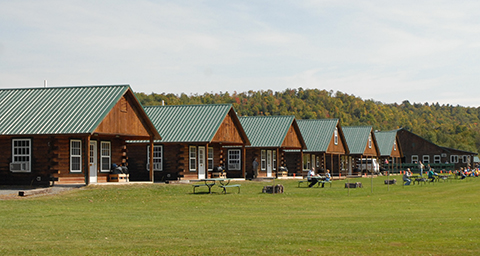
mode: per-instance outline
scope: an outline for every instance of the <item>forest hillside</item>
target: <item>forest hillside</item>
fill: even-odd
[[[294,115],[298,119],[312,119],[339,118],[342,126],[349,126],[366,125],[373,126],[374,130],[385,131],[400,128],[404,128],[438,145],[474,152],[480,152],[480,108],[445,105],[422,103],[410,103],[407,99],[400,104],[387,104],[372,100],[364,100],[358,97],[344,93],[315,89],[287,89],[281,92],[265,91],[251,91],[231,94],[227,93],[206,93],[202,95],[195,94],[189,95],[183,94],[161,94],[153,93],[148,95],[144,93],[136,93],[137,97],[144,106],[161,105],[163,100],[166,105],[232,103],[239,116],[278,115]]]

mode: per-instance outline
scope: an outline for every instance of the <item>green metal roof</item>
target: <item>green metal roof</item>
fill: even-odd
[[[302,135],[305,141],[307,148],[304,152],[326,152],[334,133],[335,129],[338,125],[339,119],[310,119],[308,120],[298,120],[297,122],[300,129]]]
[[[353,127],[342,127],[343,131],[348,147],[350,151],[350,154],[354,155],[358,154],[362,154],[364,153],[367,146],[369,136],[372,130],[372,126],[357,126]],[[372,138],[372,144],[374,144],[374,138]]]
[[[239,120],[249,139],[252,147],[281,147],[290,128],[293,124],[295,120],[295,116],[254,116],[250,117],[240,117]]]
[[[393,148],[394,143],[396,139],[397,131],[395,130],[393,131],[380,131],[375,132],[375,138],[380,151],[380,155],[383,156],[390,156]]]
[[[0,135],[25,135],[48,134],[91,134],[120,99],[128,89],[130,89],[129,85],[113,85],[111,86],[97,86],[63,87],[31,88],[21,89],[0,89]]]
[[[158,106],[150,106],[144,107],[147,114],[162,137],[162,142],[211,142],[230,110],[234,110],[231,104],[207,104],[205,105],[180,105]]]

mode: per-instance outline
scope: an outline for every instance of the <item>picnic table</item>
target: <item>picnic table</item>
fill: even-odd
[[[419,184],[421,183],[419,182],[423,182],[424,184],[428,181],[427,178],[419,175],[412,175],[410,178],[414,186],[416,181],[418,185]]]
[[[210,195],[212,192],[211,188],[216,185],[217,185],[223,189],[222,193],[226,194],[226,189],[228,188],[237,187],[238,189],[238,193],[240,193],[240,184],[230,184],[231,178],[208,178],[207,179],[203,179],[199,180],[205,183],[201,184],[193,184],[193,193],[195,193],[195,188],[199,187],[204,186],[208,187]]]
[[[451,178],[451,175],[444,175],[440,174],[436,176],[436,181],[438,181],[443,180],[441,181],[445,182],[445,180],[447,180]]]
[[[319,176],[314,176],[310,177],[310,182],[308,179],[300,180],[298,182],[298,187],[300,187],[300,185],[304,183],[308,184],[312,181],[311,180],[317,180],[317,187],[321,186],[319,185],[321,184],[330,183],[330,187],[332,183],[331,180],[327,181],[326,180],[326,176],[322,176],[318,175]]]

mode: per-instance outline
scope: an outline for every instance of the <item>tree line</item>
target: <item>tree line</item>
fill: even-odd
[[[232,103],[239,116],[254,116],[293,115],[298,119],[315,119],[338,118],[343,126],[350,126],[365,125],[372,126],[374,130],[386,131],[400,128],[404,128],[440,146],[475,152],[480,152],[480,108],[424,103],[410,103],[407,99],[401,103],[387,104],[369,99],[365,100],[345,93],[315,89],[306,89],[298,88],[275,92],[269,90],[251,91],[231,94],[227,92],[196,94],[188,95],[184,93],[179,95],[170,93],[153,93],[149,94],[141,93],[136,93],[137,98],[144,106],[161,105],[162,101],[167,105],[209,104]]]

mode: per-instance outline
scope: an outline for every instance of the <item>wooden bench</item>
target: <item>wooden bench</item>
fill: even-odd
[[[316,185],[317,185],[318,188],[320,185],[321,184],[329,183],[331,188],[332,184],[331,179],[330,181],[320,180],[319,180]],[[301,184],[305,183],[309,184],[311,182],[307,180],[299,180],[298,182],[298,186],[299,188]]]
[[[208,183],[206,184],[195,184],[191,185],[193,186],[193,192],[195,195],[195,188],[206,186],[208,187],[209,191],[210,194],[211,192],[211,187],[216,184],[212,183]]]
[[[321,182],[322,184],[329,183],[331,188],[332,184],[332,181],[330,180],[328,181],[321,181],[317,182],[320,184]]]
[[[226,188],[238,187],[238,193],[240,193],[240,186],[242,185],[238,184],[234,184],[232,185],[222,185],[219,187],[223,188],[223,193],[226,194]]]

